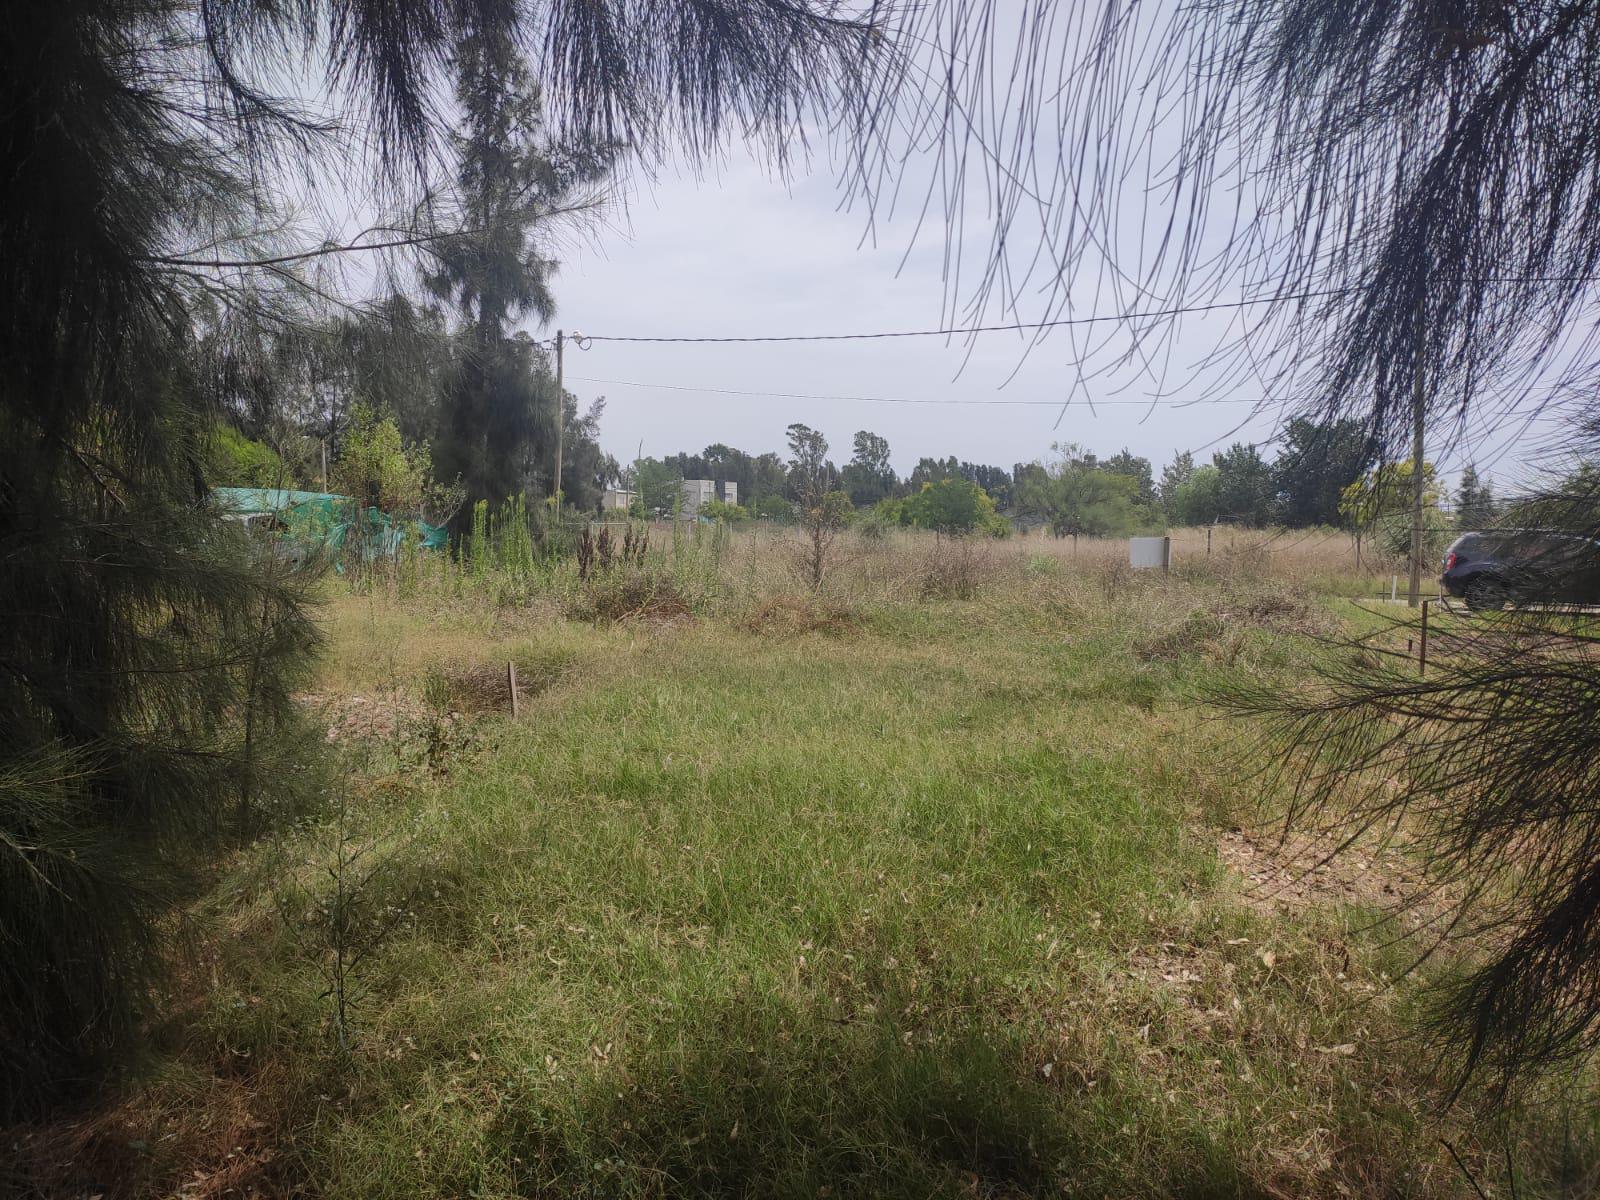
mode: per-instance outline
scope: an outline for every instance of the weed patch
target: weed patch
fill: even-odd
[[[993,575],[993,562],[991,553],[977,547],[972,538],[940,538],[929,551],[920,569],[918,584],[920,597],[925,600],[970,600],[977,596],[983,581]]]
[[[599,622],[621,623],[626,621],[675,622],[691,618],[690,602],[670,576],[646,570],[620,568],[609,572],[598,573],[590,579],[567,611],[575,619]]]
[[[859,615],[848,605],[819,596],[782,594],[763,601],[739,623],[744,632],[765,636],[792,636],[813,633],[841,636],[855,631],[862,624]]]

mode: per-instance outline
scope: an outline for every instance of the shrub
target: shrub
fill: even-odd
[[[755,518],[774,522],[780,524],[791,524],[795,518],[794,506],[777,493],[770,493],[760,497],[753,502],[750,511]]]
[[[687,618],[690,614],[690,605],[670,576],[658,572],[636,568],[625,568],[591,576],[576,601],[569,607],[568,615],[575,618],[600,622],[616,622],[635,619],[666,621]]]
[[[827,575],[833,566],[832,548],[838,534],[854,518],[854,509],[845,493],[836,490],[824,493],[805,506],[801,514],[801,523],[807,535],[798,560],[799,571],[813,591],[820,591]]]
[[[1029,554],[1026,560],[1024,568],[1026,575],[1031,578],[1050,578],[1059,575],[1061,570],[1061,561],[1052,555],[1040,554]]]
[[[279,454],[265,443],[250,439],[232,425],[221,423],[215,428],[207,448],[207,482],[213,486],[230,487],[294,487],[297,481]]]
[[[740,625],[747,632],[766,635],[794,635],[815,632],[837,635],[854,630],[859,624],[859,616],[848,606],[816,596],[797,596],[782,594],[763,601]]]
[[[1228,626],[1221,616],[1208,609],[1194,609],[1187,613],[1181,622],[1136,642],[1133,648],[1134,657],[1141,662],[1170,662],[1201,653],[1228,633]]]
[[[958,535],[980,532],[1002,537],[1010,532],[1009,522],[998,515],[993,500],[977,485],[961,477],[948,477],[924,484],[920,491],[898,503],[901,523],[943,534]]]
[[[699,514],[707,519],[735,525],[742,524],[750,519],[750,511],[740,505],[717,500],[713,500],[700,505]]]
[[[630,522],[618,538],[610,525],[602,525],[597,534],[588,523],[583,526],[573,543],[573,555],[577,568],[578,582],[586,586],[593,581],[619,570],[642,571],[645,567],[650,541],[648,526]],[[681,553],[681,546],[675,532],[675,546]]]
[[[919,591],[923,599],[969,600],[977,594],[983,577],[990,566],[988,554],[977,551],[971,540],[962,538],[942,539],[929,552],[922,565],[919,575]]]

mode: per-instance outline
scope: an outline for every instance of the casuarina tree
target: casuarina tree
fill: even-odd
[[[1582,0],[1384,0],[1152,5],[1116,0],[1085,14],[1071,52],[1052,58],[1031,38],[1020,52],[1031,85],[1069,98],[1063,108],[1011,125],[1012,144],[1047,142],[1074,164],[1072,205],[1051,207],[1051,244],[1064,247],[1054,293],[1065,306],[1097,267],[1085,245],[1115,245],[1135,213],[1158,232],[1149,254],[1118,256],[1140,266],[1129,290],[1145,313],[1131,358],[1158,363],[1181,327],[1180,309],[1220,302],[1235,314],[1235,337],[1209,359],[1235,384],[1322,425],[1353,422],[1375,478],[1412,452],[1419,420],[1433,446],[1446,434],[1474,440],[1515,414],[1567,403],[1558,448],[1583,449],[1600,348],[1590,315],[1600,257],[1600,7]],[[1424,811],[1437,867],[1495,917],[1481,959],[1442,1001],[1443,1028],[1465,1067],[1494,1066],[1501,1081],[1600,1042],[1600,901],[1589,816],[1598,797],[1585,746],[1600,670],[1584,648],[1556,658],[1514,653],[1512,634],[1464,640],[1420,682],[1396,680],[1368,655],[1339,662],[1310,694],[1249,697],[1249,711],[1281,715],[1284,738],[1273,750],[1295,762],[1303,815],[1345,813],[1353,789],[1358,814]],[[1598,533],[1593,506],[1567,506],[1561,525],[1586,537]],[[1494,631],[1525,623],[1529,646],[1540,644],[1542,618],[1524,612],[1493,618]],[[1043,27],[1055,3],[1027,3],[1023,28]],[[986,278],[1010,279],[1003,255]],[[1447,746],[1470,751],[1446,764]],[[951,54],[969,49],[952,33]]]
[[[0,191],[0,674],[0,1116],[17,1115],[91,1079],[133,1025],[162,914],[209,839],[245,829],[302,773],[290,762],[263,766],[292,711],[290,693],[317,637],[296,584],[209,505],[205,442],[223,410],[200,333],[219,317],[280,293],[282,319],[327,290],[299,288],[296,270],[374,247],[467,246],[486,230],[464,211],[454,232],[409,219],[443,190],[432,174],[446,147],[436,97],[451,83],[449,64],[507,40],[528,66],[559,145],[618,146],[658,159],[671,146],[704,155],[737,134],[782,158],[802,109],[869,116],[887,51],[881,30],[824,7],[746,0],[736,3],[380,3],[148,0],[67,0],[11,6],[0,39],[0,148],[11,165]],[[385,214],[357,239],[306,237],[272,205],[281,194],[316,195],[320,186],[373,195]],[[474,316],[491,326],[525,297],[473,285]],[[306,88],[297,101],[274,95],[288,57]]]
[[[424,275],[430,292],[456,305],[461,320],[452,367],[444,386],[438,454],[443,474],[461,476],[469,501],[498,501],[527,489],[539,475],[550,481],[558,413],[562,408],[545,350],[514,328],[524,318],[548,324],[557,308],[549,283],[557,267],[548,252],[553,223],[599,204],[593,187],[606,173],[612,148],[584,143],[558,145],[546,133],[540,96],[509,28],[497,22],[474,22],[458,44],[454,56],[456,98],[462,112],[462,131],[453,139],[458,159],[453,201],[445,215],[461,233],[429,243],[434,261]]]

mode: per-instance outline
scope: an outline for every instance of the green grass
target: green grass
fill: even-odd
[[[726,620],[599,626],[459,608],[424,613],[356,597],[334,604],[329,687],[375,695],[459,662],[544,664],[543,685],[517,722],[488,716],[440,774],[421,770],[398,738],[366,765],[355,841],[380,843],[363,913],[406,912],[359,970],[352,1052],[335,1048],[318,962],[332,833],[324,819],[240,855],[192,915],[202,933],[152,1071],[118,1112],[129,1189],[155,1194],[191,1178],[328,1197],[555,1196],[1469,1195],[1438,1141],[1448,1137],[1493,1189],[1505,1189],[1500,1138],[1512,1140],[1522,1195],[1560,1195],[1562,1174],[1593,1158],[1591,1120],[1580,1103],[1486,1126],[1471,1099],[1443,1114],[1409,1026],[1414,984],[1392,984],[1410,958],[1363,913],[1326,906],[1290,915],[1248,903],[1215,852],[1218,827],[1259,811],[1236,729],[1205,712],[1196,691],[1223,670],[1293,677],[1310,646],[1271,618],[1194,619],[1240,606],[1224,585],[1204,581],[1076,587],[1037,571],[1031,581],[969,603],[863,604],[853,626],[824,633],[752,635]]]

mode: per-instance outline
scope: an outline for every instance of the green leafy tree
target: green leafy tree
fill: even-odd
[[[636,492],[636,503],[641,509],[640,516],[653,517],[672,512],[677,502],[682,477],[668,464],[656,458],[644,457],[632,465],[631,473],[624,477]]]
[[[924,484],[938,481],[947,478],[960,477],[960,465],[955,455],[943,460],[925,456],[920,459],[913,469],[906,482],[906,493],[911,494],[918,492]]]
[[[296,476],[279,454],[265,443],[247,437],[230,423],[224,422],[217,425],[208,446],[206,480],[210,485],[226,487],[291,488],[297,486]]]
[[[802,573],[811,587],[820,591],[832,564],[832,549],[838,533],[852,519],[853,511],[848,495],[831,487],[835,473],[827,459],[828,443],[820,433],[800,423],[788,426],[787,437],[790,453],[790,485],[797,497],[798,518],[806,536],[801,562]]]
[[[1182,480],[1164,491],[1164,506],[1170,522],[1184,526],[1215,524],[1224,511],[1221,491],[1222,475],[1216,466],[1210,464],[1192,468]]]
[[[1133,476],[1112,473],[1101,469],[1096,458],[1075,444],[1055,445],[1056,459],[1047,463],[1035,464],[1026,469],[1017,489],[1017,505],[1022,513],[1042,518],[1053,535],[1113,536],[1130,533],[1148,524],[1150,515],[1138,504],[1139,481]]]
[[[701,504],[698,511],[699,515],[709,520],[737,526],[750,520],[750,511],[739,504],[716,500],[712,500]]]
[[[795,520],[795,510],[793,505],[780,494],[776,492],[769,492],[757,498],[751,506],[750,511],[755,518],[771,521],[780,524],[787,524]]]
[[[1413,503],[1413,467],[1410,461],[1384,464],[1351,482],[1342,492],[1340,514],[1356,528],[1370,528],[1386,517],[1408,514]],[[1423,502],[1425,507],[1436,507],[1441,497],[1433,464],[1424,462]]]
[[[393,418],[407,443],[437,445],[441,436],[445,385],[453,373],[458,345],[451,339],[444,313],[436,306],[422,304],[396,291],[372,302],[347,309],[315,330],[319,353],[307,363],[298,386],[288,398],[287,411],[297,424],[325,446],[330,457],[338,457],[344,433],[359,408]]]
[[[769,494],[785,495],[789,485],[787,465],[779,455],[771,452],[756,456],[723,443],[714,443],[697,454],[679,453],[663,460],[676,479],[709,479],[720,485],[735,483],[740,501],[750,504]]]
[[[1275,515],[1275,484],[1273,470],[1253,444],[1236,443],[1213,455],[1213,464],[1218,472],[1218,500],[1222,521],[1260,528],[1271,523]]]
[[[995,503],[981,488],[966,479],[949,477],[934,482],[925,483],[920,490],[897,503],[899,519],[904,524],[949,535],[964,535],[979,531],[995,535],[1009,530],[1009,523],[997,514]]]
[[[1152,466],[1148,458],[1133,455],[1129,449],[1125,448],[1099,464],[1100,468],[1108,473],[1134,479],[1137,485],[1136,499],[1142,505],[1154,505],[1156,495]]]
[[[378,417],[368,409],[358,407],[344,439],[342,452],[332,471],[332,483],[336,490],[355,499],[362,505],[409,519],[419,518],[440,526],[449,521],[464,502],[464,491],[458,482],[442,484],[434,479],[431,456],[427,444],[406,444],[393,417]]]
[[[1409,556],[1413,514],[1412,463],[1407,461],[1387,464],[1367,473],[1344,489],[1340,510],[1347,523],[1357,529],[1370,530],[1387,552],[1398,557]],[[1424,463],[1422,526],[1424,555],[1433,556],[1442,551],[1451,527],[1438,505],[1443,494],[1437,484],[1433,464]]]
[[[1157,497],[1162,506],[1166,509],[1169,519],[1178,524],[1191,523],[1178,517],[1174,508],[1179,489],[1190,480],[1196,469],[1191,451],[1182,451],[1175,455],[1172,461],[1163,468],[1162,476],[1157,488]]]
[[[333,487],[364,505],[395,513],[413,514],[421,512],[425,490],[431,477],[431,459],[426,445],[405,447],[397,423],[391,418],[376,418],[370,410],[360,409],[355,414],[341,454],[332,472]]]
[[[865,430],[855,433],[852,458],[842,472],[842,482],[853,503],[861,507],[870,506],[891,495],[898,480],[890,464],[890,449],[887,439]]]
[[[1325,424],[1294,416],[1284,428],[1284,446],[1272,468],[1279,520],[1286,526],[1297,527],[1338,524],[1341,519],[1340,505],[1344,489],[1363,474],[1369,462],[1370,448],[1360,422],[1348,419]]]
[[[1011,507],[1014,497],[1014,473],[1006,468],[985,464],[970,463],[963,461],[959,467],[960,476],[980,487],[994,502],[997,508],[1003,510]]]
[[[787,468],[781,456],[772,452],[766,452],[751,460],[749,486],[747,491],[744,482],[740,483],[740,497],[747,502],[754,504],[768,497],[783,498],[787,482]]]
[[[583,191],[606,173],[610,158],[604,148],[556,145],[545,131],[540,100],[509,29],[492,24],[471,29],[459,40],[453,60],[463,131],[455,140],[458,158],[454,217],[468,232],[433,244],[434,265],[424,276],[430,293],[455,305],[460,318],[459,345],[445,389],[445,412],[438,449],[442,468],[463,478],[469,500],[499,500],[534,487],[540,474],[549,482],[553,471],[558,399],[544,350],[512,326],[529,317],[544,325],[554,318],[556,306],[550,283],[557,264],[543,250],[541,232],[562,215],[593,203]],[[570,401],[562,395],[559,419],[566,423]]]
[[[605,410],[605,398],[598,397],[580,414],[577,397],[568,392],[563,407],[565,424],[562,475],[562,491],[567,503],[580,511],[591,511],[597,509],[606,488],[614,486],[622,477],[620,465],[599,446],[599,426]]]
[[[803,509],[816,507],[822,496],[836,488],[839,474],[833,463],[827,459],[828,442],[822,434],[801,423],[794,423],[787,427],[786,436],[790,452],[788,468],[787,495]]]

